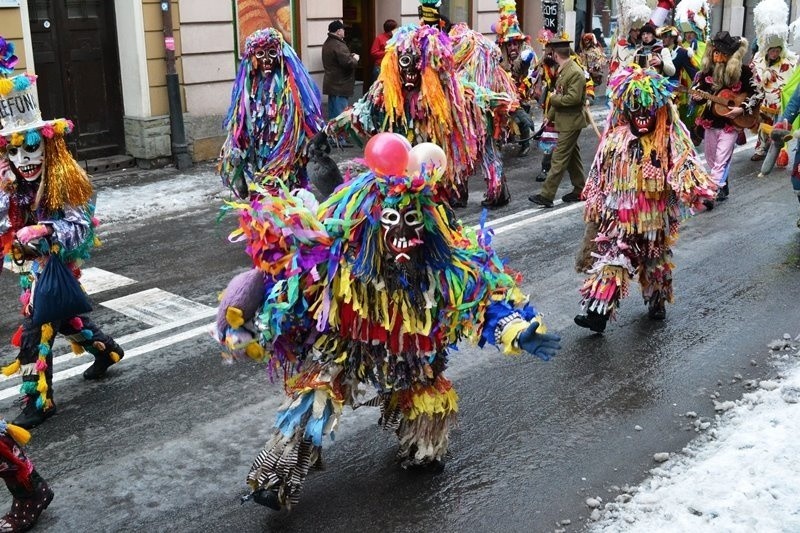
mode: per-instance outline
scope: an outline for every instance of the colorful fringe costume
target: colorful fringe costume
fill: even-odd
[[[7,532],[26,531],[34,526],[42,512],[48,507],[54,496],[46,481],[38,473],[24,452],[22,448],[30,439],[30,433],[24,429],[8,423],[0,417],[0,474],[13,498],[11,510],[7,514],[0,518],[0,531]]]
[[[482,34],[469,28],[466,24],[460,23],[453,26],[449,33],[452,43],[456,72],[465,91],[467,105],[476,106],[483,111],[485,118],[486,139],[482,159],[482,165],[487,184],[487,193],[482,205],[486,207],[499,207],[508,203],[510,196],[503,171],[502,158],[497,142],[507,135],[509,131],[508,124],[512,116],[519,111],[519,102],[514,81],[506,70],[501,67],[502,57],[500,49]],[[468,193],[466,186],[462,191],[464,199]]]
[[[498,94],[476,83],[465,82],[464,76],[456,75],[458,66],[454,60],[453,46],[450,37],[435,27],[409,25],[398,28],[388,42],[378,78],[367,93],[344,112],[330,121],[328,127],[331,133],[345,130],[363,138],[382,132],[395,132],[407,137],[411,143],[432,142],[442,147],[447,156],[448,164],[446,175],[446,199],[455,205],[466,205],[468,177],[474,173],[478,161],[483,161],[488,187],[487,200],[495,201],[502,193],[499,155],[494,152],[493,127],[498,121],[487,125],[492,114],[507,114],[517,106],[516,98],[507,94]]]
[[[254,32],[248,37],[232,91],[231,102],[225,124],[227,136],[221,150],[218,170],[225,185],[229,187],[241,198],[248,197],[248,184],[259,184],[268,191],[278,191],[278,179],[292,187],[308,187],[308,180],[304,168],[307,161],[306,145],[323,127],[319,89],[293,49],[283,38],[278,30],[268,28]]]
[[[663,318],[664,302],[673,302],[671,247],[677,238],[680,220],[705,199],[714,198],[715,186],[697,158],[688,133],[670,100],[674,85],[652,69],[643,70],[635,65],[622,68],[609,84],[614,107],[598,149],[583,192],[586,201],[584,218],[588,226],[586,246],[578,260],[579,271],[587,271],[589,275],[581,289],[583,309],[603,323],[614,316],[622,298],[626,297],[631,277],[638,276],[643,296],[653,318]]]
[[[6,376],[21,373],[25,407],[22,414],[14,420],[15,424],[26,428],[36,425],[55,412],[52,387],[52,345],[56,334],[61,333],[69,337],[76,355],[86,350],[95,355],[95,363],[83,374],[88,380],[98,377],[123,356],[123,351],[86,316],[77,316],[67,320],[34,326],[32,320],[34,284],[53,254],[57,254],[79,279],[81,263],[89,257],[90,250],[99,243],[95,236],[94,206],[90,204],[92,186],[86,173],[68,151],[64,138],[73,128],[69,120],[42,121],[36,96],[35,77],[23,74],[0,80],[0,99],[7,99],[4,105],[17,111],[26,110],[6,121],[0,135],[0,238],[4,254],[13,259],[14,269],[20,276],[23,323],[12,338],[12,344],[20,349],[15,361],[1,370]],[[21,235],[36,233],[25,248]],[[10,69],[3,69],[2,74],[10,73]]]
[[[403,466],[439,465],[448,448],[448,435],[456,416],[458,395],[444,375],[450,350],[463,339],[496,345],[508,354],[519,354],[518,335],[541,319],[518,288],[519,275],[507,268],[491,247],[491,232],[462,227],[444,201],[443,170],[431,167],[419,175],[382,177],[367,171],[338,188],[317,210],[305,190],[229,206],[242,212],[240,228],[231,237],[244,241],[257,269],[235,277],[223,295],[217,320],[218,336],[229,354],[246,355],[266,362],[272,377],[283,377],[288,400],[277,414],[274,434],[254,462],[247,478],[255,501],[274,508],[296,504],[307,473],[319,461],[325,436],[333,437],[344,407],[379,406],[381,427],[396,432],[399,440],[398,460]]]

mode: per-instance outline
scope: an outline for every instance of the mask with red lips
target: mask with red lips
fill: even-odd
[[[655,130],[656,122],[656,117],[655,110],[644,106],[635,102],[625,109],[625,115],[632,133],[637,137],[641,137]]]
[[[31,182],[36,180],[42,175],[44,168],[44,157],[45,151],[44,144],[40,142],[34,145],[30,145],[24,144],[18,147],[9,145],[6,152],[6,156],[10,163],[11,169],[16,178]]]
[[[387,207],[382,208],[381,217],[382,233],[387,254],[391,255],[396,263],[405,263],[413,260],[421,253],[422,233],[424,226],[420,210],[413,206],[398,209]]]

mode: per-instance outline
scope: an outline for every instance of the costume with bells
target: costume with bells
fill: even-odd
[[[68,151],[63,136],[72,130],[72,122],[62,119],[43,121],[39,110],[34,77],[26,74],[0,79],[0,108],[4,110],[0,132],[0,235],[4,254],[13,260],[13,269],[20,274],[23,323],[12,337],[12,344],[20,349],[15,361],[1,370],[5,376],[21,374],[24,409],[13,423],[28,428],[38,425],[55,412],[52,385],[52,345],[56,334],[61,333],[69,339],[76,355],[88,350],[96,360],[84,373],[86,380],[99,378],[124,355],[123,350],[85,315],[34,325],[32,317],[35,301],[33,287],[53,254],[57,254],[76,277],[80,277],[80,266],[97,243],[94,231],[96,220],[92,215],[94,208],[90,203],[92,186],[86,173]],[[0,61],[0,74],[12,74],[16,57],[6,49]]]
[[[307,159],[306,146],[324,127],[321,109],[319,89],[289,43],[284,40],[281,33],[272,27],[255,32],[246,38],[244,50],[232,91],[231,102],[225,124],[227,136],[221,150],[218,170],[225,185],[241,198],[247,198],[249,184],[259,184],[268,191],[279,189],[278,180],[292,187],[308,187],[308,180],[305,170]]]
[[[783,90],[794,72],[798,59],[796,54],[787,48],[787,42],[789,35],[789,27],[786,22],[789,16],[789,10],[784,0],[762,0],[754,9],[753,16],[758,47],[758,51],[754,54],[751,64],[754,82],[764,97],[760,107],[760,121],[762,126],[758,132],[758,139],[752,160],[763,160],[770,145],[770,138],[766,126],[771,126],[774,120],[781,110],[781,98]],[[784,160],[780,166],[786,166],[788,162],[788,152],[784,151],[778,158]],[[781,48],[777,58],[771,59],[769,51],[774,48]]]
[[[541,317],[518,287],[519,275],[509,269],[491,248],[491,232],[462,226],[445,201],[448,194],[443,161],[420,164],[414,172],[404,172],[409,159],[426,161],[438,148],[426,143],[411,148],[394,133],[381,133],[370,139],[365,156],[372,169],[343,184],[318,208],[305,190],[231,206],[243,212],[241,227],[232,237],[243,239],[257,269],[236,276],[223,294],[217,320],[218,337],[233,355],[244,353],[266,363],[272,375],[283,375],[288,399],[277,415],[273,435],[254,462],[246,479],[253,491],[247,498],[276,509],[296,504],[307,473],[320,459],[324,437],[333,435],[345,406],[377,406],[381,408],[380,427],[396,432],[399,442],[397,458],[401,465],[441,469],[457,408],[457,394],[444,375],[450,351],[462,339],[495,345],[509,355],[525,350],[546,360],[560,349],[558,336],[546,333]],[[389,161],[391,168],[374,171]]]
[[[30,433],[22,428],[8,423],[0,417],[0,474],[13,498],[11,510],[7,514],[0,518],[0,532],[20,532],[29,530],[34,526],[42,512],[48,507],[54,496],[47,483],[35,469],[33,464],[21,448],[30,440]],[[0,37],[0,47],[4,45]]]
[[[584,313],[575,317],[576,324],[601,333],[628,292],[630,281],[636,275],[651,319],[665,318],[665,302],[673,302],[671,247],[677,238],[680,220],[691,208],[702,204],[702,200],[714,197],[715,187],[696,154],[687,131],[670,100],[674,84],[654,70],[631,65],[620,70],[609,82],[613,108],[599,146],[583,192],[586,201],[584,215],[587,225],[584,248],[578,258],[576,268],[589,274],[581,290]]]
[[[502,66],[511,75],[520,103],[520,107],[514,111],[512,117],[519,131],[520,156],[526,155],[530,152],[531,131],[535,125],[529,114],[531,108],[536,72],[537,58],[530,43],[530,37],[522,32],[517,16],[515,0],[498,0],[500,19],[495,25],[496,42],[502,52],[503,58]]]

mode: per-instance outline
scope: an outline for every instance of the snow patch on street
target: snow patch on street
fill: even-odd
[[[800,403],[800,350],[788,334],[783,339],[769,344],[774,360],[790,362],[788,369],[780,373],[777,379],[761,381],[756,389],[735,402],[724,402],[723,409],[717,408],[716,426],[690,444],[679,454],[670,454],[668,461],[651,471],[651,477],[638,487],[625,487],[619,496],[599,509],[598,499],[587,500],[591,519],[597,521],[589,531],[606,533],[636,531],[681,532],[781,532],[800,531],[800,510],[796,496],[800,491]]]

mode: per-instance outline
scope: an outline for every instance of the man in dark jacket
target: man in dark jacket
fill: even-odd
[[[324,69],[323,86],[323,94],[328,95],[328,103],[327,110],[329,119],[336,117],[347,107],[348,99],[354,95],[355,75],[355,69],[359,60],[359,54],[351,53],[344,41],[345,30],[342,21],[335,20],[328,25],[328,37],[322,48],[322,60]]]

